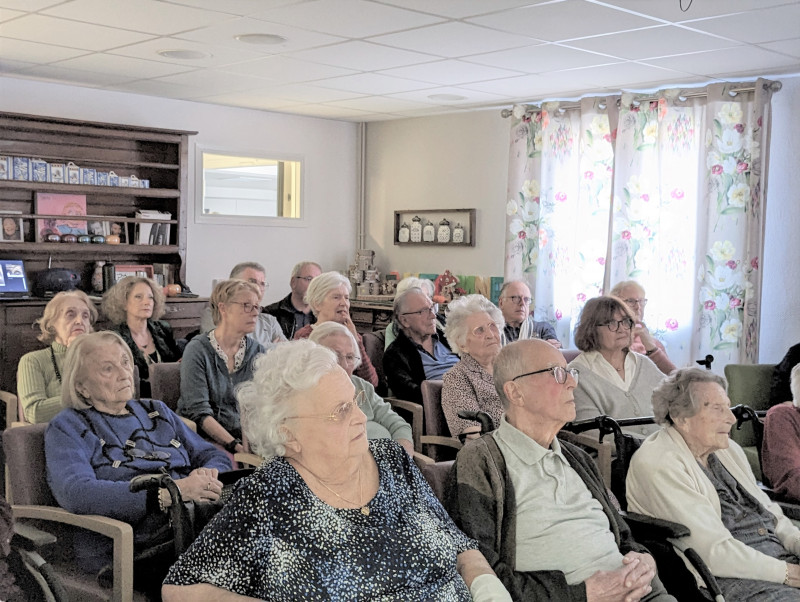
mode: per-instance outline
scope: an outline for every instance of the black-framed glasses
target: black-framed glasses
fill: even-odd
[[[630,307],[634,307],[639,306],[644,307],[648,304],[648,299],[644,298],[629,298],[622,300]]]
[[[439,308],[439,303],[433,303],[432,305],[414,312],[405,312],[399,315],[423,315],[429,313],[434,315],[438,314]]]
[[[228,303],[239,305],[242,307],[243,312],[247,314],[252,313],[254,309],[260,310],[259,304],[255,304],[244,302],[231,301]]]
[[[567,379],[567,375],[571,375],[577,385],[579,378],[579,370],[576,368],[570,368],[570,369],[560,366],[555,366],[519,375],[513,378],[512,381],[515,381],[520,378],[547,372],[552,372],[556,382],[561,385],[565,384]]]
[[[622,328],[625,330],[630,330],[634,327],[635,323],[631,318],[625,318],[621,320],[612,320],[604,325],[612,332],[618,332]]]
[[[335,409],[332,413],[322,415],[316,414],[297,416],[288,416],[287,419],[297,419],[310,418],[321,419],[330,422],[338,423],[348,418],[355,407],[362,407],[366,401],[366,396],[364,391],[359,391],[352,400],[344,403]]]
[[[313,281],[314,276],[294,276],[294,278],[304,280],[309,283],[312,279]]]
[[[171,455],[169,452],[156,450],[143,450],[133,447],[126,447],[124,451],[125,455],[132,459],[141,459],[150,461],[161,460],[161,461],[170,459]]]
[[[532,297],[513,295],[505,298],[510,299],[513,303],[518,305],[521,304],[528,305],[532,302]]]

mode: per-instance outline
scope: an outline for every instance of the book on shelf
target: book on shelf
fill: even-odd
[[[136,222],[136,240],[138,245],[166,245],[170,244],[170,230],[171,224],[167,223],[143,222]],[[135,217],[140,219],[171,220],[171,213],[154,210],[140,210],[136,212]]]

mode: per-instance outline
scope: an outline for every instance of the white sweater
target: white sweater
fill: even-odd
[[[715,576],[764,580],[782,584],[785,577],[786,563],[766,555],[735,539],[722,523],[720,502],[715,487],[704,473],[679,432],[672,427],[667,427],[647,438],[633,457],[626,481],[629,510],[651,516],[684,524],[691,530],[691,536],[672,542],[680,549],[691,547],[698,553]],[[721,463],[740,484],[768,510],[777,517],[776,534],[785,548],[796,555],[800,555],[800,532],[758,486],[746,457],[738,444],[730,439],[729,448],[714,452]]]

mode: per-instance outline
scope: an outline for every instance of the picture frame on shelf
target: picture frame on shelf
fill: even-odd
[[[21,211],[5,210],[0,211],[0,218],[2,218],[2,228],[0,228],[0,242],[24,242],[24,227],[22,219],[13,217],[16,213],[18,215],[22,213]]]
[[[106,222],[107,230],[106,235],[115,235],[119,236],[120,240],[120,244],[127,244],[128,242],[127,232],[128,224],[123,221],[112,221]]]
[[[64,219],[54,218],[36,219],[36,242],[44,242],[48,234],[55,234],[62,235],[67,234],[84,235],[88,233],[86,220],[75,219],[86,214],[86,195],[47,193],[36,192],[34,199],[34,212],[38,215],[45,215],[64,216]]]
[[[144,277],[154,280],[154,274],[153,265],[135,265],[137,264],[123,265],[118,264],[114,266],[115,268],[115,278],[117,283],[122,279],[129,276],[138,277]]]

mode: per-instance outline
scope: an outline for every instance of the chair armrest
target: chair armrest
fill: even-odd
[[[244,465],[255,467],[260,466],[264,462],[264,458],[254,453],[244,452],[240,452],[233,455],[234,461]]]
[[[430,465],[435,463],[435,460],[426,455],[415,451],[412,457],[413,460],[417,465],[420,469],[424,466]]]
[[[0,401],[4,402],[6,406],[6,428],[12,427],[15,423],[19,422],[18,409],[18,399],[16,395],[7,391],[0,390]]]
[[[423,409],[420,404],[392,397],[387,397],[383,399],[394,408],[398,408],[410,413],[412,417],[412,421],[411,425],[412,431],[412,443],[416,451],[422,451],[420,439],[422,435],[423,417]]]
[[[616,447],[612,441],[598,441],[597,435],[592,435],[584,433],[575,433],[568,431],[562,430],[557,434],[561,438],[580,447],[592,449],[596,452],[597,456],[595,460],[606,488],[611,489],[611,467],[613,458],[616,453]]]
[[[125,522],[110,518],[96,515],[79,515],[71,513],[61,508],[51,506],[13,505],[12,509],[15,519],[33,519],[47,521],[79,527],[111,538],[113,542],[113,602],[127,602],[133,599],[133,531],[131,525]]]
[[[23,522],[14,522],[14,535],[13,537],[14,543],[25,549],[30,550],[38,548],[55,543],[58,539],[55,535],[37,528],[31,524]]]
[[[675,539],[688,536],[692,533],[689,528],[681,524],[636,513],[620,511],[620,513],[630,527],[634,535],[634,539],[643,541],[648,540],[663,540],[669,538]]]

